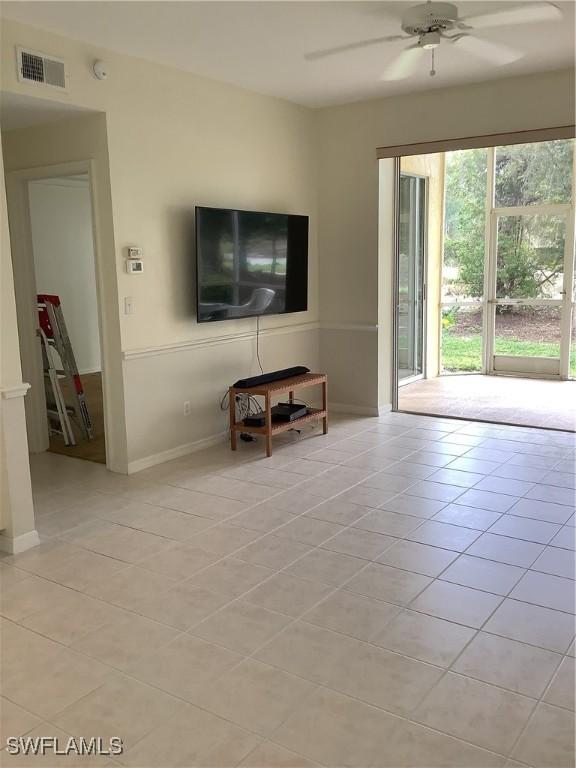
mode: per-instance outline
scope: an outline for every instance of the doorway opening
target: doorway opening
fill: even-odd
[[[398,220],[397,316],[398,408],[405,411],[563,429],[576,429],[576,362],[574,294],[574,139],[558,140],[404,157],[400,161]],[[412,276],[425,263],[422,291],[428,330],[405,322],[406,275]],[[404,191],[408,172],[418,168],[428,188],[424,213],[418,200]],[[422,240],[429,252],[427,259],[411,246],[406,233],[407,222],[424,221],[426,230]],[[419,376],[407,376],[404,366],[405,351],[416,345],[425,363]],[[440,258],[430,259],[431,245],[439,249]],[[413,287],[411,309],[419,303]]]
[[[59,381],[65,403],[69,411],[74,444],[69,440],[67,445],[58,419],[54,412],[54,395],[50,381],[45,379],[50,451],[106,464],[103,410],[102,371],[96,281],[90,187],[88,173],[28,181],[28,189],[36,294],[58,296],[71,347],[79,374],[92,434],[87,436],[78,407],[74,406],[75,394],[68,379],[63,376]]]
[[[32,379],[31,395],[37,406],[27,413],[29,435],[33,435],[33,453],[45,450],[106,465],[106,448],[102,378],[103,373],[96,277],[91,185],[89,171],[48,173],[48,169],[36,175],[30,171],[14,181],[20,185],[22,207],[17,216],[26,234],[28,262],[25,280],[28,302],[17,301],[22,358],[32,355],[37,376]],[[49,312],[60,312],[60,334],[40,320],[42,313],[48,318],[42,296],[57,297]],[[14,200],[9,198],[9,213],[14,221]],[[24,322],[27,313],[33,313],[28,322]]]

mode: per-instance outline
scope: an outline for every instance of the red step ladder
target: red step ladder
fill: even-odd
[[[69,416],[75,417],[79,427],[88,440],[94,439],[93,427],[86,401],[82,384],[67,330],[59,297],[55,295],[40,294],[36,297],[39,319],[39,333],[42,343],[44,374],[50,385],[55,403],[48,403],[48,416],[59,422],[60,428],[51,430],[63,435],[66,445],[75,444],[74,434],[71,427]],[[73,406],[67,406],[60,385],[60,379],[67,379],[74,402]],[[62,368],[56,368],[53,351],[58,353]]]

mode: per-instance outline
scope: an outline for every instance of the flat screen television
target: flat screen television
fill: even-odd
[[[308,276],[308,235],[309,221],[308,216],[222,209],[197,206],[195,211],[196,233],[196,259],[197,315],[198,322],[216,321],[271,314],[299,312],[307,310]]]

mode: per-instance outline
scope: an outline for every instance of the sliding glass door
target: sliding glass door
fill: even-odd
[[[400,177],[399,212],[398,311],[397,321],[398,325],[398,381],[400,385],[421,378],[424,374],[425,305],[426,221],[426,178],[402,173]]]
[[[567,379],[576,376],[576,352],[571,349],[571,329],[573,324],[574,226],[573,164],[575,144],[571,139],[458,151],[446,153],[444,243],[442,282],[442,372],[501,374]]]
[[[574,255],[574,208],[572,200],[572,141],[558,141],[532,145],[519,145],[494,148],[488,152],[488,174],[491,192],[489,223],[488,262],[485,285],[487,300],[485,352],[487,373],[496,373],[568,378],[570,374],[570,344]]]

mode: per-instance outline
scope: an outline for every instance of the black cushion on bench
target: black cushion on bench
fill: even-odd
[[[309,368],[302,366],[295,366],[295,367],[279,370],[261,375],[239,380],[232,386],[236,388],[250,388],[291,377],[298,376],[310,372]]]

